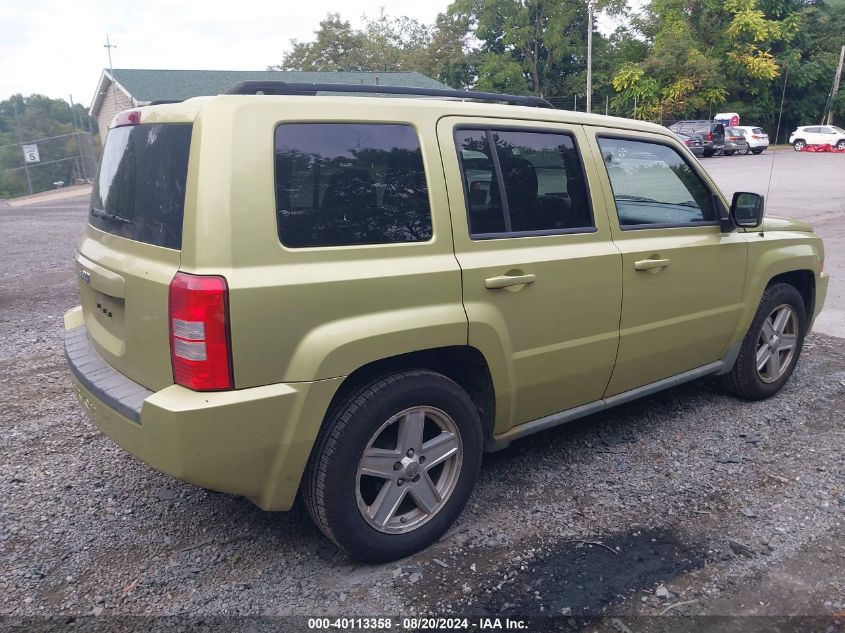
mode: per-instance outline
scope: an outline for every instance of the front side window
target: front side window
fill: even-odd
[[[710,191],[689,164],[675,149],[659,143],[612,138],[599,138],[598,142],[612,187],[621,228],[633,228],[655,225],[679,226],[714,222],[718,221]]]
[[[567,232],[592,229],[593,225],[586,187],[576,147],[570,135],[550,132],[502,130],[473,130],[456,130],[455,139],[463,174],[467,201],[470,235],[481,236],[508,233]]]
[[[336,246],[428,241],[432,236],[431,214],[421,148],[417,134],[411,126],[394,124],[305,123],[278,125],[275,135],[275,159],[276,193],[279,238],[286,247]]]

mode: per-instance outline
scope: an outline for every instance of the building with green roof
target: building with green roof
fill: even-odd
[[[403,87],[448,89],[449,86],[416,72],[327,72],[183,70],[126,69],[103,69],[88,113],[97,118],[101,140],[105,139],[110,122],[116,113],[129,108],[145,105],[155,101],[179,101],[198,96],[220,94],[238,82],[246,80],[275,80],[310,83],[340,83],[368,85],[382,85]]]

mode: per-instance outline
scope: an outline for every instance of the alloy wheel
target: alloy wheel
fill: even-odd
[[[774,309],[763,322],[758,338],[755,362],[758,375],[763,382],[773,383],[783,376],[789,368],[795,354],[797,342],[797,327],[798,319],[792,306],[785,304],[781,304]]]
[[[402,411],[388,419],[371,437],[358,465],[356,484],[357,505],[365,521],[375,530],[385,533],[405,533],[418,528],[432,518],[448,501],[458,481],[463,460],[463,448],[460,434],[454,420],[442,410],[427,406],[417,406]]]

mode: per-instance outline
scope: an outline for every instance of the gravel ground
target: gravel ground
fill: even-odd
[[[337,552],[312,526],[301,506],[286,514],[265,513],[241,498],[211,493],[154,472],[94,430],[74,398],[61,350],[63,312],[77,303],[70,264],[85,214],[85,198],[18,209],[0,208],[0,235],[4,235],[0,296],[0,615],[171,614],[231,615],[318,614],[508,613],[516,615],[573,614],[676,614],[831,614],[845,608],[845,340],[811,334],[795,376],[780,395],[765,402],[746,403],[720,393],[711,380],[696,382],[516,443],[506,451],[486,457],[477,491],[456,526],[436,545],[410,559],[383,566],[363,566]]]

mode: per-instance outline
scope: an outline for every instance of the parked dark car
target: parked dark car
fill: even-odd
[[[685,121],[680,121],[669,126],[670,130],[676,133],[680,133],[691,137],[700,136],[703,141],[703,156],[708,157],[712,156],[717,153],[723,151],[725,138],[725,128],[723,124],[710,120],[689,120]]]
[[[702,157],[704,153],[703,139],[699,136],[692,137],[684,134],[675,133],[675,136],[689,148],[693,152],[696,157]]]
[[[742,155],[747,154],[749,149],[747,141],[741,130],[729,127],[725,129],[725,139],[723,153],[728,156],[738,153]]]

